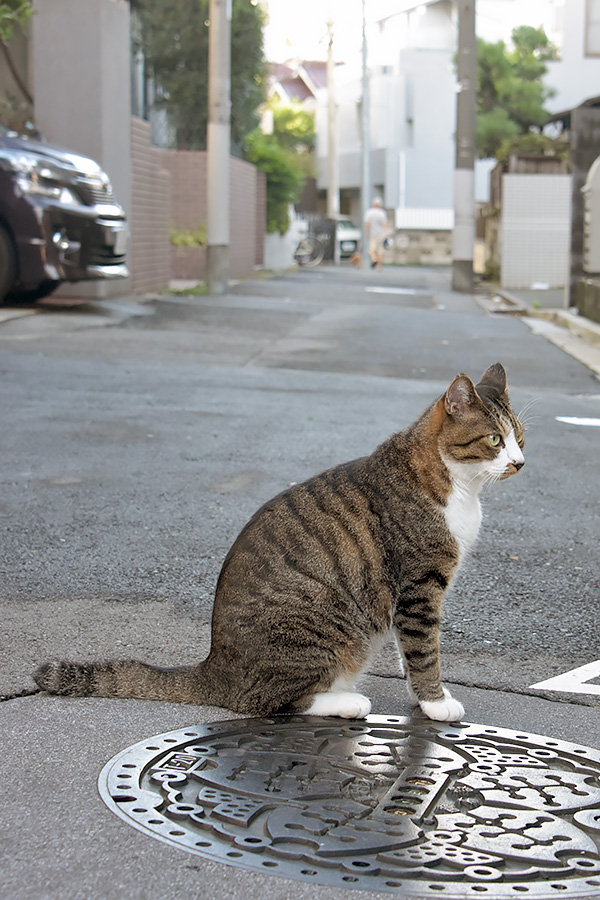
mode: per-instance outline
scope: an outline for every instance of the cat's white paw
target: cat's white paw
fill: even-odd
[[[460,702],[453,698],[447,689],[443,687],[444,695],[444,700],[436,701],[419,701],[419,705],[424,714],[429,718],[435,721],[450,722],[459,721],[463,718],[465,713],[464,708]]]
[[[336,716],[344,718],[365,718],[371,710],[371,702],[367,697],[355,692],[342,691],[344,692],[328,692],[316,694],[310,707],[306,710],[305,714],[319,716]]]

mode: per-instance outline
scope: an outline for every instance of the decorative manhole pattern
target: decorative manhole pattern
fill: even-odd
[[[178,730],[146,740],[120,753],[104,767],[99,781],[102,799],[116,814],[146,833],[211,860],[318,884],[438,898],[575,897],[600,896],[600,753],[593,749],[537,735],[472,724],[442,725],[399,718],[373,716],[361,721],[304,717],[234,720]]]

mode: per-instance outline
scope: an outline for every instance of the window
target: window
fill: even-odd
[[[585,43],[585,57],[595,57],[600,56],[600,0],[586,0]]]

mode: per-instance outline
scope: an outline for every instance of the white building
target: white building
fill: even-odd
[[[366,6],[375,12],[368,25],[371,124],[370,128],[372,191],[381,195],[387,210],[394,210],[398,228],[451,229],[453,221],[453,184],[456,101],[456,79],[454,63],[457,34],[456,4],[450,0],[374,0]],[[600,77],[600,0],[477,0],[477,33],[488,41],[505,40],[508,44],[513,27],[524,25],[543,26],[550,39],[559,47],[560,59],[548,64],[547,82],[557,93],[548,103],[549,112],[570,108],[599,93]],[[354,60],[335,69],[336,133],[341,212],[360,219],[361,150],[361,97],[360,60]],[[318,187],[327,189],[327,88],[317,95],[317,155],[319,171]],[[480,177],[476,177],[477,200],[486,200],[486,162],[479,163]]]
[[[418,4],[406,1],[393,3],[393,11],[371,23],[368,30],[370,88],[371,166],[373,192],[381,195],[386,208],[398,210],[400,220],[410,209],[423,222],[430,222],[432,227],[451,227],[456,92],[453,59],[456,37],[455,10],[451,0],[431,0]],[[361,80],[355,64],[336,68],[337,148],[341,212],[360,218],[361,152]],[[324,90],[317,112],[317,152],[320,188],[327,188],[327,94]]]

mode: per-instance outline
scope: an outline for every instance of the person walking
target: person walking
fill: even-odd
[[[383,265],[384,242],[390,231],[386,211],[383,209],[382,200],[378,197],[373,198],[371,208],[366,212],[364,220],[366,241],[371,261],[371,267],[379,269]]]

